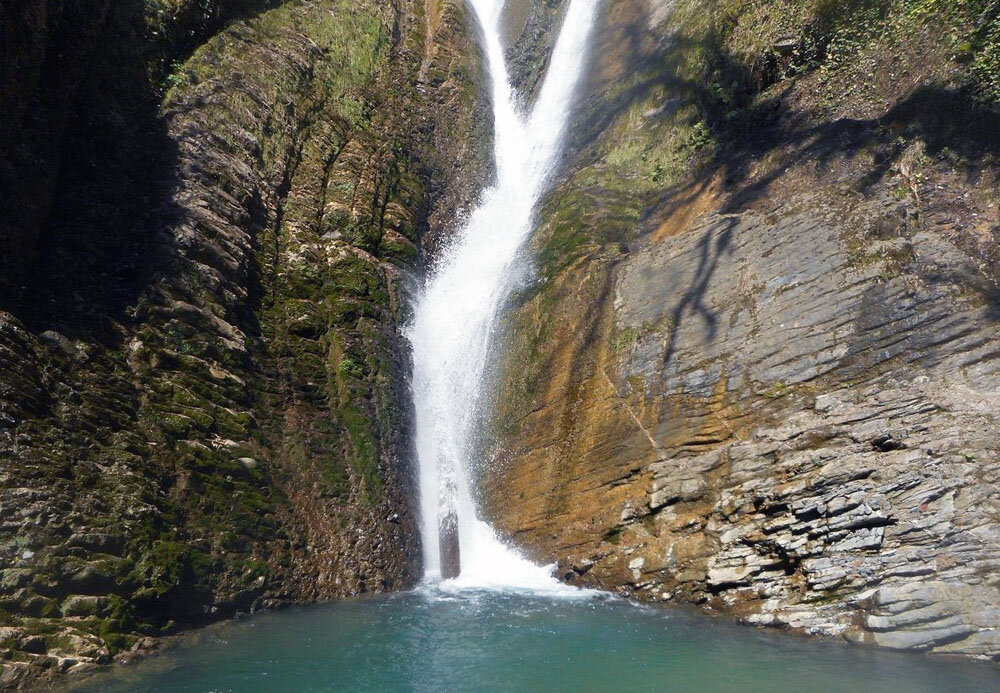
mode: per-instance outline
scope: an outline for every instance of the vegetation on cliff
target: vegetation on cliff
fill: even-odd
[[[1000,213],[996,202],[999,119],[995,77],[1000,4],[985,1],[729,2],[611,0],[605,5],[603,30],[565,175],[543,204],[534,241],[538,277],[513,301],[506,334],[484,498],[499,526],[542,562],[559,561],[565,578],[651,599],[705,603],[757,623],[846,636],[889,646],[995,657],[999,653],[988,606],[997,602],[996,584],[978,578],[997,554],[998,530],[987,500],[996,477],[994,421],[982,423],[997,387],[996,328]]]
[[[877,155],[879,171],[888,170],[913,140],[922,139],[956,166],[983,164],[995,157],[1000,51],[1000,4],[992,0],[941,3],[934,0],[854,0],[847,2],[788,0],[764,3],[679,1],[653,35],[630,37],[629,22],[641,22],[632,3],[611,3],[607,13],[613,28],[600,56],[594,93],[580,119],[575,145],[586,152],[584,163],[561,188],[569,197],[597,189],[633,200],[633,212],[655,203],[666,189],[725,169],[728,184],[745,181],[751,166],[778,164],[865,147]],[[567,211],[546,210],[545,217],[566,218],[567,222],[551,224],[553,237],[542,240],[541,270],[545,276],[565,266],[575,255],[558,249],[603,246],[623,240],[620,234],[602,224],[575,224],[572,207],[561,192],[558,203]],[[853,141],[843,144],[835,141],[843,130]]]
[[[4,15],[4,35],[23,25],[38,51],[7,41],[3,50],[35,62],[20,75],[4,73],[4,97],[25,115],[4,141],[4,276],[0,284],[0,493],[0,597],[4,686],[40,673],[83,669],[156,635],[263,606],[389,589],[415,580],[419,550],[412,505],[406,355],[399,330],[423,235],[473,193],[456,171],[475,166],[478,60],[461,6],[450,1],[391,4],[334,0],[109,3],[87,11],[57,1],[29,3],[17,17]],[[60,73],[41,96],[33,84]]]
[[[565,578],[657,599],[707,603],[758,623],[840,634],[880,644],[997,657],[995,504],[997,381],[996,335],[1000,226],[996,201],[1000,84],[999,0],[607,0],[591,83],[573,131],[567,172],[542,207],[534,243],[539,276],[512,305],[494,431],[498,459],[483,494],[499,524],[543,561],[558,560]],[[0,687],[38,674],[80,670],[176,629],[255,608],[404,586],[416,577],[418,550],[412,504],[406,351],[400,335],[411,275],[484,176],[480,68],[461,3],[451,0],[99,0],[37,0],[0,6],[0,503]],[[526,99],[534,92],[561,2],[525,0],[511,4],[512,64]]]

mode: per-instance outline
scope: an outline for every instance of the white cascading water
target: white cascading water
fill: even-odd
[[[464,228],[441,257],[418,300],[409,333],[414,363],[413,386],[416,415],[423,539],[426,579],[433,581],[441,578],[440,521],[457,517],[461,574],[447,584],[457,587],[507,588],[553,591],[566,590],[551,576],[552,568],[534,565],[501,542],[489,525],[479,519],[471,488],[472,458],[476,453],[476,423],[483,402],[485,370],[498,313],[513,289],[518,276],[519,252],[531,233],[535,206],[543,193],[559,155],[571,111],[573,95],[585,62],[585,52],[599,0],[570,0],[542,88],[530,115],[521,115],[511,86],[499,32],[504,0],[469,0],[482,28],[493,93],[496,183],[484,193]]]

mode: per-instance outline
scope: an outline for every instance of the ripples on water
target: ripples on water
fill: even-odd
[[[422,591],[281,611],[211,628],[181,640],[171,651],[93,679],[80,691],[198,692],[453,691],[646,691],[716,693],[766,691],[770,693],[922,693],[1000,691],[1000,671],[994,665],[902,654],[751,629],[683,610],[641,606],[592,592],[560,597],[429,589]]]

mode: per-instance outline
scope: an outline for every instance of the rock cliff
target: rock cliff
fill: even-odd
[[[37,0],[0,8],[2,226],[0,236],[0,687],[87,668],[166,632],[266,606],[408,587],[419,575],[407,358],[400,330],[424,238],[443,231],[456,209],[468,204],[485,169],[479,54],[462,4],[448,0],[387,3],[347,0],[80,3]]]
[[[690,602],[756,623],[905,649],[1000,658],[1000,249],[997,166],[1000,153],[1000,4],[995,0],[772,0],[603,0],[600,31],[562,174],[540,210],[532,249],[537,272],[508,308],[482,474],[482,504],[499,527],[538,561],[558,561],[563,579],[651,600]],[[176,630],[263,607],[407,587],[419,574],[407,352],[400,333],[415,275],[490,174],[479,48],[461,0],[28,0],[0,5],[0,455],[0,688],[94,667]],[[562,0],[510,0],[506,18],[512,71],[526,100],[537,90]]]
[[[996,259],[1000,240],[997,176],[1000,130],[995,76],[999,68],[1000,6],[996,2],[727,2],[607,0],[592,75],[564,176],[543,205],[534,242],[537,279],[517,296],[508,314],[482,497],[492,519],[536,560],[559,562],[562,579],[658,601],[691,602],[756,623],[892,647],[1000,658],[1000,491],[1000,308]]]

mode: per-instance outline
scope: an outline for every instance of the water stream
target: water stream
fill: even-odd
[[[426,582],[415,592],[353,600],[262,615],[210,628],[180,639],[171,652],[84,682],[82,691],[202,692],[359,691],[667,691],[681,693],[765,691],[907,693],[997,690],[998,674],[993,666],[939,660],[753,630],[683,609],[645,606],[559,584],[546,567],[534,565],[503,544],[477,514],[472,487],[478,422],[484,399],[484,379],[498,312],[526,268],[519,254],[532,229],[534,208],[549,183],[571,111],[598,0],[570,0],[544,85],[529,115],[519,112],[507,73],[498,29],[504,0],[469,0],[481,23],[492,82],[495,123],[496,180],[433,271],[420,298],[409,333],[414,355],[414,383]]]
[[[570,0],[542,87],[529,114],[521,112],[508,76],[500,29],[504,0],[469,0],[479,20],[492,88],[496,179],[450,246],[440,256],[415,307],[415,316],[408,333],[413,352],[413,387],[416,412],[424,557],[427,579],[454,578],[456,587],[495,586],[557,591],[565,589],[549,576],[549,569],[531,564],[499,541],[491,527],[479,518],[472,491],[477,427],[484,397],[484,378],[498,312],[523,273],[520,251],[530,235],[535,207],[550,180],[572,109],[574,93],[581,74],[599,0]]]

